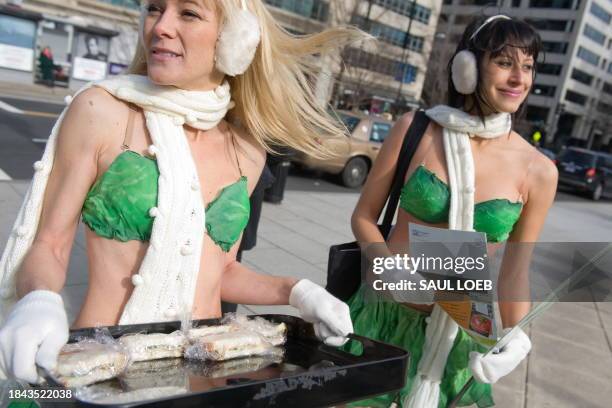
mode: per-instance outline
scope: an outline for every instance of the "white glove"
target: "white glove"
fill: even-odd
[[[495,383],[501,378],[507,375],[514,370],[527,355],[531,349],[531,342],[529,338],[521,328],[517,326],[512,329],[508,329],[504,332],[511,330],[510,338],[497,354],[491,353],[485,356],[481,353],[471,352],[470,357],[469,366],[475,379],[481,383]]]
[[[68,321],[61,296],[55,292],[44,290],[37,290],[29,293],[16,303],[0,330],[0,367],[7,375],[11,374],[18,379],[33,383],[40,383],[42,379],[38,377],[36,364],[50,371],[55,369],[59,352],[68,341],[69,333]]]
[[[328,345],[338,347],[343,345],[348,340],[346,336],[353,332],[353,328],[348,305],[333,296],[322,287],[306,279],[302,279],[293,286],[289,298],[290,305],[298,309],[303,319],[308,322],[313,323],[317,337],[322,340]]]

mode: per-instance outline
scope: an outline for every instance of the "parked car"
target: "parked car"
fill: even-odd
[[[346,111],[336,111],[335,113],[351,134],[345,138],[318,139],[320,143],[334,153],[334,157],[326,159],[318,159],[303,153],[296,153],[293,161],[306,168],[318,170],[338,175],[341,181],[345,186],[353,188],[362,185],[366,179],[369,171],[376,158],[384,140],[388,135],[394,123],[381,117],[373,115],[368,115]]]
[[[612,155],[608,154],[575,147],[569,147],[560,153],[557,159],[557,165],[559,172],[559,184],[572,187],[589,195],[591,199],[598,200],[605,195],[612,195]]]

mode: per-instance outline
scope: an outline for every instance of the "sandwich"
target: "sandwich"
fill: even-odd
[[[130,358],[131,362],[135,362],[169,358],[182,357],[185,349],[186,339],[182,333],[177,331],[173,333],[167,334],[159,333],[126,335],[121,337],[118,341],[126,350]]]
[[[260,335],[249,331],[244,330],[242,331],[232,331],[225,333],[211,335],[200,338],[190,345],[186,350],[185,357],[190,359],[205,360],[222,361],[241,357],[257,355],[264,355],[270,352],[274,347]]]
[[[55,381],[66,387],[75,388],[110,379],[115,377],[124,371],[128,365],[129,361],[128,354],[115,344],[105,344],[89,340],[85,340],[80,342],[67,344],[62,349],[58,357],[58,363],[54,372],[51,373]]]

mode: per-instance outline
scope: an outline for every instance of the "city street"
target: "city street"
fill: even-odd
[[[494,386],[494,397],[499,407],[609,407],[612,392],[612,303],[558,303],[543,317],[531,324],[528,331],[533,343],[532,352],[519,368]],[[354,240],[350,227],[350,216],[358,197],[358,190],[350,190],[308,173],[297,173],[290,176],[282,205],[264,204],[256,249],[244,253],[244,263],[255,270],[269,274],[306,278],[325,285],[329,245]],[[32,174],[32,163],[40,158],[44,145],[40,142],[48,136],[52,125],[63,106],[60,102],[54,103],[0,97],[0,187],[0,249],[4,246]],[[610,242],[612,227],[612,200],[607,199],[597,202],[566,192],[559,192],[541,237],[542,242],[585,241]],[[74,317],[85,294],[88,280],[84,238],[81,226],[73,251],[66,285],[63,294],[70,318]],[[247,306],[239,308],[243,313],[296,313],[292,307]]]

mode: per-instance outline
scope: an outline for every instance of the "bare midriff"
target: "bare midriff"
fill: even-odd
[[[79,313],[72,326],[74,328],[115,325],[119,322],[122,312],[130,297],[134,288],[132,277],[139,269],[148,247],[148,242],[133,241],[123,242],[99,237],[85,226],[88,259],[89,281],[87,292]],[[214,318],[221,315],[220,299],[221,277],[229,255],[223,252],[205,234],[202,255],[206,253],[206,262],[201,261],[200,268],[192,312],[192,319]]]

